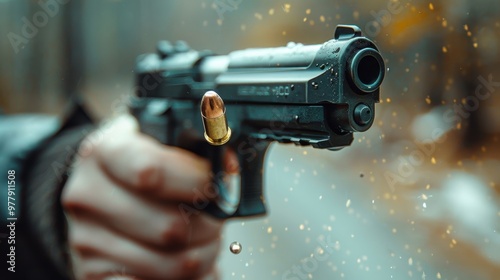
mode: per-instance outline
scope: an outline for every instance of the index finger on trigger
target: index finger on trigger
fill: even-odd
[[[207,160],[179,148],[163,145],[151,138],[138,132],[129,130],[127,131],[118,131],[109,136],[115,138],[110,141],[105,140],[98,147],[96,155],[98,163],[111,179],[131,190],[156,197],[160,199],[167,199],[173,201],[180,201],[191,202],[195,196],[197,189],[203,191],[210,186],[210,165]]]

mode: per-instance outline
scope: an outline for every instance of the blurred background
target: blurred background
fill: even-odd
[[[7,113],[40,113],[60,115],[72,96],[80,96],[97,121],[117,113],[114,104],[132,94],[135,58],[141,53],[154,52],[158,40],[186,40],[194,50],[209,49],[222,54],[241,48],[282,46],[291,41],[312,44],[322,43],[332,38],[336,24],[356,24],[378,45],[386,62],[386,75],[373,127],[367,133],[355,134],[354,144],[339,153],[284,145],[273,145],[268,153],[265,172],[265,184],[269,214],[262,218],[229,221],[224,233],[219,264],[222,279],[498,279],[500,274],[500,8],[495,0],[462,1],[412,1],[408,0],[334,1],[277,0],[270,1],[229,0],[173,1],[90,0],[84,1],[48,1],[59,4],[47,10],[37,1],[0,0],[0,62],[0,108]],[[229,244],[234,241],[242,243],[243,251],[236,256],[229,251]]]

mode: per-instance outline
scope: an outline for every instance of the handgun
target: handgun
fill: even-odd
[[[173,44],[167,41],[159,41],[156,53],[142,55],[138,57],[135,70],[136,80],[135,93],[130,106],[131,113],[138,121],[142,132],[152,136],[165,145],[176,146],[193,152],[211,161],[217,195],[203,210],[217,218],[228,218],[261,215],[266,213],[265,199],[263,195],[263,170],[266,150],[271,142],[290,143],[322,149],[337,150],[352,144],[354,132],[364,132],[372,126],[375,115],[375,103],[379,102],[381,84],[385,75],[384,61],[374,42],[363,36],[359,27],[352,25],[338,25],[331,39],[322,44],[310,45],[291,43],[284,47],[268,48],[253,48],[234,51],[226,55],[218,55],[210,51],[194,51],[183,40]],[[240,177],[230,183],[224,179],[223,156],[227,148],[236,152],[239,163]],[[208,119],[202,113],[207,91],[210,99],[207,104],[223,113],[218,120]]]

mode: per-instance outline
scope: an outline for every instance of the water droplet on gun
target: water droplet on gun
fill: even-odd
[[[232,242],[229,247],[230,251],[234,254],[239,254],[242,250],[242,245],[238,242]]]

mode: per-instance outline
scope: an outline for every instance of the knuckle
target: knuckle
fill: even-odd
[[[81,207],[83,203],[82,198],[85,194],[84,188],[80,187],[78,183],[72,182],[70,182],[63,190],[61,196],[61,204],[65,210],[73,210]]]
[[[177,217],[172,220],[167,222],[161,234],[161,241],[162,245],[173,250],[183,248],[187,246],[188,242],[188,230],[183,220]]]
[[[67,185],[63,189],[61,194],[60,203],[63,210],[70,216],[74,218],[85,216],[86,213],[90,213],[98,209],[99,203],[96,199],[96,191],[93,187],[93,185],[83,180],[78,176],[73,177],[75,178],[71,178]]]
[[[82,257],[89,256],[96,254],[97,254],[97,250],[94,248],[90,246],[80,238],[75,238],[77,239],[73,239],[71,243],[70,241],[70,247]]]
[[[173,250],[181,249],[186,247],[188,243],[187,231],[186,231],[184,226],[180,226],[168,225],[163,231],[161,235],[161,243],[165,246]]]
[[[138,186],[145,191],[154,191],[157,186],[159,186],[159,181],[160,183],[162,177],[161,174],[160,169],[158,165],[153,157],[147,156],[138,160],[133,164],[132,168],[133,176],[132,176],[134,181],[133,184]]]
[[[78,155],[83,159],[91,157],[95,155],[96,151],[100,145],[99,144],[94,142],[93,137],[92,139],[90,134],[83,139],[78,147]]]
[[[97,253],[97,250],[90,245],[87,238],[82,234],[74,228],[73,228],[69,231],[68,238],[68,244],[71,249],[72,250],[76,252],[81,256],[83,257],[95,254]]]
[[[186,255],[180,258],[180,267],[181,267],[184,274],[183,277],[190,278],[196,278],[202,275],[203,273],[203,269],[204,265],[202,260],[199,255],[191,254],[190,255]]]
[[[109,157],[113,158],[120,154],[123,150],[123,146],[125,146],[124,140],[114,139],[107,137],[100,142],[95,145],[91,152],[91,154],[99,158],[104,158]]]

